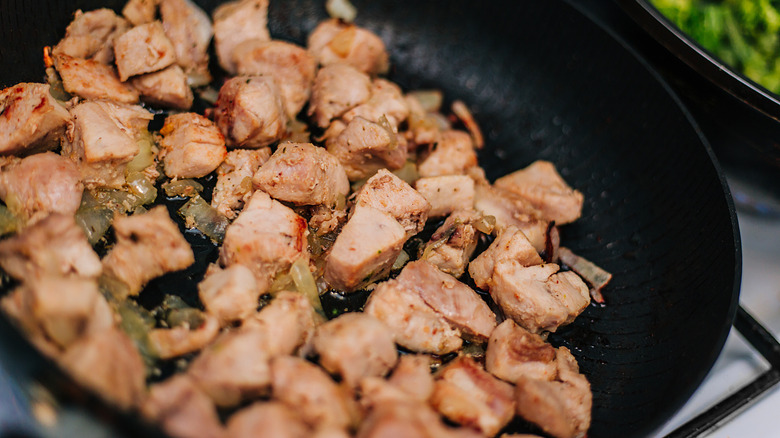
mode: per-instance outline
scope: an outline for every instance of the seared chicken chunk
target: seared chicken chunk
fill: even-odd
[[[199,297],[207,312],[216,317],[223,327],[232,322],[242,320],[254,314],[258,306],[258,300],[261,293],[253,274],[246,266],[235,264],[225,269],[220,269],[216,266],[210,267],[204,279],[198,285]]]
[[[492,332],[485,355],[485,367],[490,373],[503,380],[514,383],[521,377],[526,377],[539,380],[553,380],[557,374],[556,349],[539,336],[524,329],[511,320],[505,320]]]
[[[466,174],[468,169],[477,165],[477,158],[470,135],[464,131],[454,130],[449,130],[441,133],[441,138],[439,142],[433,145],[427,153],[422,154],[418,160],[418,171],[421,177],[432,177],[446,175],[459,175]]]
[[[78,168],[73,162],[52,152],[45,152],[27,157],[0,168],[0,197],[5,203],[9,210],[20,218],[34,222],[52,213],[59,213],[67,215],[73,215],[80,205],[83,189]]]
[[[315,326],[321,321],[309,301],[302,293],[287,291],[280,291],[272,301],[258,312],[243,321],[242,328],[259,329],[266,334],[263,349],[269,356],[291,355],[308,342],[315,330]]]
[[[103,259],[103,272],[109,278],[117,280],[127,287],[126,292],[130,295],[137,295],[148,281],[166,273],[185,269],[195,261],[192,250],[177,226],[171,219],[166,208],[158,205],[145,213],[127,217],[119,216],[114,219],[113,225],[117,242]]]
[[[88,187],[105,187],[120,188],[125,182],[125,167],[139,153],[138,138],[140,132],[146,128],[153,115],[139,106],[122,105],[106,101],[87,101],[76,106],[70,111],[74,121],[68,131],[67,141],[63,146],[63,155],[78,163],[84,184]]]
[[[392,82],[385,79],[378,78],[373,80],[371,88],[371,97],[365,102],[350,110],[343,115],[343,120],[349,122],[356,117],[362,117],[373,122],[379,122],[384,116],[388,121],[388,123],[395,131],[401,123],[406,120],[409,114],[409,109],[405,99],[399,86]]]
[[[458,278],[464,273],[471,257],[475,250],[480,234],[474,224],[482,219],[482,215],[469,209],[455,212],[447,218],[442,226],[435,231],[426,245],[421,259],[428,261],[444,272]]]
[[[369,206],[363,206],[355,211],[338,236],[326,261],[324,277],[332,287],[349,292],[382,278],[388,274],[394,262],[400,253],[406,238],[405,230],[393,217],[382,211]]]
[[[227,438],[307,438],[311,434],[308,427],[302,421],[298,415],[295,408],[288,407],[283,403],[273,401],[269,402],[257,402],[233,414],[227,422]]]
[[[332,120],[341,116],[351,109],[367,101],[371,95],[371,80],[367,75],[347,65],[341,64],[336,64],[321,68],[316,75],[309,104],[308,115],[313,116],[318,126],[325,128],[329,126]]]
[[[363,377],[374,376],[384,376],[395,364],[398,358],[394,340],[390,331],[382,322],[371,316],[363,313],[346,313],[318,327],[312,340],[314,350],[318,353],[321,366],[331,373],[338,374],[349,387],[355,388]]]
[[[264,191],[274,198],[298,205],[315,205],[322,204],[332,207],[338,204],[344,204],[346,197],[350,190],[350,185],[343,167],[336,158],[323,148],[307,143],[283,143],[278,147],[273,155],[255,173],[253,177],[254,187]]]
[[[129,0],[122,9],[122,14],[126,20],[135,26],[151,22],[155,20],[158,5],[161,0]]]
[[[385,168],[393,170],[400,169],[406,163],[407,151],[398,144],[395,133],[385,127],[360,117],[355,117],[338,136],[327,142],[327,150],[336,157],[344,167],[350,181],[356,181],[369,177],[381,169]]]
[[[386,212],[396,219],[405,229],[407,236],[411,236],[423,230],[431,205],[415,190],[407,183],[385,169],[381,169],[365,183],[357,195],[355,202],[355,211],[365,207],[371,207]]]
[[[176,62],[184,71],[188,79],[186,83],[193,87],[207,85],[211,80],[211,75],[208,67],[209,61],[208,50],[214,31],[209,17],[203,10],[190,0],[160,0],[159,10],[164,31],[171,42],[175,52]]]
[[[423,402],[427,401],[433,393],[434,383],[430,368],[431,364],[431,357],[427,355],[415,354],[407,354],[400,357],[396,366],[388,380],[390,384],[404,392],[412,398]]]
[[[495,183],[496,187],[515,193],[527,200],[541,212],[543,219],[554,222],[559,225],[571,223],[580,217],[583,204],[583,194],[567,185],[552,163],[545,161],[536,161],[527,167],[499,178]]]
[[[275,82],[272,78],[260,76],[239,76],[226,81],[220,90],[219,97],[214,110],[214,120],[224,136],[228,146],[247,148],[259,148],[270,144],[282,138],[286,133],[286,126],[287,118],[278,88]]]
[[[176,56],[173,45],[166,35],[162,25],[159,21],[155,21],[137,26],[122,34],[114,42],[114,51],[120,80],[125,81],[132,76],[162,70],[175,62]]]
[[[56,69],[62,79],[63,88],[69,93],[85,99],[107,99],[122,103],[138,103],[138,93],[126,84],[119,80],[116,70],[110,65],[104,64],[94,60],[74,58],[64,54],[54,57]]]
[[[498,234],[512,226],[517,227],[526,237],[539,254],[546,249],[547,233],[549,223],[541,218],[541,213],[537,210],[527,201],[515,194],[479,182],[475,189],[475,197],[474,208],[487,216],[493,216],[496,221],[494,233]]]
[[[29,83],[21,83],[5,89],[0,92],[0,155],[19,155],[39,152],[56,148],[59,144],[59,140],[65,130],[66,123],[71,118],[67,110],[50,95],[50,85]]]
[[[515,405],[512,386],[490,375],[469,357],[461,356],[451,362],[442,370],[438,374],[431,400],[432,406],[449,419],[462,425],[476,428],[487,436],[494,436],[505,426],[510,422],[514,415]]]
[[[465,210],[469,209],[473,206],[475,193],[475,185],[474,180],[467,176],[463,175],[447,175],[434,177],[420,178],[415,183],[415,188],[431,205],[431,209],[429,213],[429,217],[434,218],[444,216],[458,210]]]
[[[385,72],[389,65],[388,55],[384,44],[378,36],[363,28],[334,19],[330,19],[319,24],[310,35],[308,41],[309,50],[314,54],[320,64],[326,66],[334,64],[347,64],[365,73],[374,74]]]
[[[174,376],[160,383],[151,386],[147,397],[141,407],[144,417],[160,425],[167,434],[179,438],[223,438],[224,430],[212,401],[192,380],[189,376],[183,374]]]
[[[301,47],[284,41],[269,41],[261,39],[253,39],[244,42],[235,47],[233,54],[233,59],[239,75],[253,76],[258,75],[270,76],[275,79],[278,85],[287,115],[290,119],[294,119],[301,110],[310,97],[317,66],[315,61],[311,54]]]
[[[414,438],[472,438],[485,437],[481,433],[465,428],[452,428],[445,425],[440,417],[428,404],[413,400],[387,400],[374,406],[361,424],[356,436],[358,438],[393,438],[397,437]]]
[[[187,78],[183,70],[177,65],[172,65],[162,70],[133,77],[130,81],[133,87],[140,95],[142,100],[153,105],[157,105],[176,109],[187,110],[192,106],[194,97],[192,91],[187,83]]]
[[[0,266],[10,276],[21,281],[48,276],[75,276],[85,278],[96,278],[101,274],[102,266],[98,256],[89,244],[83,230],[79,228],[72,215],[52,214],[16,235],[0,241]]]
[[[217,169],[217,181],[212,196],[212,206],[229,219],[235,218],[253,193],[252,178],[257,169],[268,160],[271,154],[269,147],[254,150],[236,149],[228,152],[223,162]]]
[[[149,343],[152,351],[158,357],[162,359],[169,359],[180,356],[200,350],[210,343],[215,339],[219,332],[220,327],[219,322],[215,317],[208,315],[198,327],[191,327],[186,323],[182,325],[170,328],[158,328],[150,330],[148,334]]]
[[[525,234],[516,227],[510,226],[500,233],[487,249],[469,263],[469,272],[477,287],[486,290],[490,288],[495,265],[504,261],[515,261],[524,266],[542,265],[543,261],[539,254],[529,241]]]
[[[168,116],[163,127],[160,131],[162,138],[160,142],[160,156],[163,162],[166,175],[172,178],[193,178],[202,177],[212,172],[222,163],[226,156],[225,143],[221,133],[211,121],[200,115],[193,113],[181,113]]]
[[[267,26],[267,18],[268,0],[236,0],[222,4],[213,11],[213,25],[216,53],[221,67],[229,73],[236,74],[237,70],[234,61],[234,49],[242,42],[255,39],[266,41],[270,40],[270,35]]]
[[[256,191],[246,206],[233,223],[227,228],[220,254],[220,264],[225,267],[235,264],[243,264],[251,270],[255,276],[261,293],[268,290],[276,274],[289,268],[296,259],[307,256],[307,245],[308,227],[305,219],[297,215],[293,210],[270,198],[268,194],[261,191]]]
[[[110,64],[114,59],[114,43],[116,38],[126,32],[130,27],[129,23],[110,9],[103,8],[84,13],[80,10],[76,11],[73,21],[68,25],[64,38],[51,50],[54,56],[62,54],[70,56],[74,58],[91,59],[104,64]]]

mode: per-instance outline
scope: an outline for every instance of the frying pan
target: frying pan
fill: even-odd
[[[563,1],[424,2],[407,0],[388,2],[354,1],[359,11],[357,23],[378,33],[392,54],[390,78],[406,89],[440,88],[448,99],[462,99],[469,105],[485,133],[487,145],[479,157],[491,180],[542,158],[554,162],[566,180],[586,195],[582,219],[561,229],[563,244],[615,275],[605,291],[606,305],[591,305],[574,323],[550,337],[552,343],[570,347],[591,383],[594,395],[593,423],[588,437],[643,436],[656,429],[682,405],[702,381],[723,346],[736,309],[741,271],[740,243],[732,201],[713,153],[685,108],[655,72],[619,41]],[[0,7],[0,85],[42,80],[41,47],[59,40],[75,8],[90,9],[106,5],[119,10],[122,0],[31,1],[9,0]],[[272,1],[269,20],[272,36],[302,44],[317,22],[326,17],[321,1]],[[192,293],[198,269],[160,279],[184,295]],[[2,335],[18,340],[19,334],[2,318]],[[210,13],[217,1],[197,2]]]

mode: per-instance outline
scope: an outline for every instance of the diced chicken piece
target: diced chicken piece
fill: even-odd
[[[583,204],[583,194],[571,188],[563,179],[557,171],[552,163],[539,160],[525,168],[504,176],[495,181],[495,186],[519,195],[528,201],[541,212],[543,219],[554,222],[559,225],[571,223],[580,217]]]
[[[465,355],[454,360],[438,373],[431,401],[432,406],[447,418],[459,424],[477,429],[487,436],[494,436],[511,421],[515,412],[515,405],[512,386],[492,376],[470,358]]]
[[[426,355],[414,354],[407,354],[400,357],[398,363],[388,381],[392,385],[398,388],[414,399],[425,402],[429,399],[433,392],[434,382],[430,369],[431,361],[431,357]]]
[[[129,0],[122,9],[122,14],[126,20],[135,26],[151,22],[155,20],[158,5],[161,0]]]
[[[48,276],[74,276],[86,278],[96,278],[100,275],[102,268],[99,257],[89,244],[83,231],[76,223],[73,215],[52,214],[21,232],[0,242],[0,266],[10,276],[21,281]]]
[[[266,341],[266,332],[256,329],[241,329],[222,334],[195,359],[188,370],[188,374],[192,377],[197,385],[204,390],[217,406],[227,407],[234,406],[245,400],[267,394],[271,380],[271,371],[269,365],[269,356],[263,347]]]
[[[431,263],[444,272],[458,278],[464,273],[471,257],[476,248],[480,234],[474,224],[482,219],[482,215],[470,209],[457,211],[448,217],[442,225],[435,231],[426,245],[421,258]]]
[[[366,29],[334,19],[330,19],[319,24],[310,35],[308,41],[309,50],[314,54],[320,64],[326,66],[334,64],[347,64],[365,73],[376,74],[385,72],[389,66],[389,58],[384,44],[378,36]]]
[[[129,104],[138,102],[138,93],[126,84],[120,81],[114,67],[91,59],[84,59],[74,58],[67,55],[59,55],[54,58],[56,69],[62,79],[63,88],[69,93],[85,99],[106,99]]]
[[[382,211],[369,206],[365,206],[356,210],[337,237],[327,258],[324,273],[324,277],[332,287],[348,292],[352,291],[386,276],[400,253],[406,238],[404,228],[390,215]]]
[[[471,209],[474,203],[475,191],[475,187],[474,180],[467,176],[463,175],[447,175],[434,177],[420,178],[415,183],[415,188],[431,205],[431,209],[429,213],[429,217],[433,218],[445,216],[458,210],[464,210]]]
[[[218,320],[212,316],[207,316],[199,327],[191,327],[187,324],[170,328],[161,328],[149,330],[148,337],[151,349],[157,357],[165,360],[180,356],[200,350],[213,341],[219,333],[220,326]]]
[[[311,436],[311,438],[349,438],[353,436],[347,431],[343,429],[334,428],[317,429]]]
[[[309,429],[302,421],[294,408],[287,407],[284,403],[270,401],[272,402],[257,402],[233,414],[227,422],[227,438],[306,438],[311,436]]]
[[[214,120],[224,136],[228,146],[254,149],[266,146],[286,136],[286,126],[287,118],[278,88],[275,82],[272,78],[260,76],[239,76],[226,81],[220,90],[214,113]]]
[[[391,81],[384,79],[378,78],[373,80],[371,90],[371,96],[368,101],[350,110],[343,115],[344,121],[349,122],[356,117],[362,117],[373,122],[379,122],[383,116],[387,118],[388,122],[393,129],[397,131],[398,126],[408,118],[410,110],[399,86]]]
[[[141,410],[145,418],[160,425],[167,434],[179,438],[224,438],[224,430],[212,400],[185,374],[178,374],[164,381],[151,386],[147,397],[141,406]]]
[[[26,157],[0,169],[0,197],[11,212],[19,217],[33,222],[47,216],[51,213],[60,213],[66,215],[73,215],[80,205],[83,189],[78,168],[73,162],[52,152],[46,152]]]
[[[489,372],[497,377],[514,384],[521,376],[539,380],[552,380],[557,376],[556,349],[537,334],[533,334],[519,326],[511,320],[506,320],[493,331],[489,341],[485,356],[485,367]]]
[[[394,170],[399,169],[406,163],[407,151],[398,144],[395,134],[385,127],[360,117],[355,117],[340,134],[327,143],[328,152],[334,155],[344,166],[350,181],[357,181],[369,177],[381,169],[386,168]]]
[[[492,278],[495,265],[504,261],[515,261],[524,266],[542,265],[543,261],[539,254],[526,237],[517,227],[511,226],[500,233],[490,246],[472,261],[468,266],[469,272],[477,287],[487,290],[491,287]]]
[[[194,98],[192,91],[187,83],[187,77],[182,69],[177,65],[172,65],[162,70],[133,77],[130,81],[133,87],[140,95],[142,100],[147,103],[176,109],[187,110],[192,106]]]
[[[418,171],[421,177],[431,177],[447,175],[465,175],[468,169],[477,165],[477,158],[470,135],[464,131],[454,130],[448,130],[441,133],[441,138],[439,142],[433,145],[427,153],[422,154],[418,160]]]
[[[123,409],[138,407],[145,395],[145,370],[143,361],[131,339],[118,329],[99,330],[80,339],[70,346],[58,362],[79,382],[99,394],[110,402]]]
[[[266,41],[271,40],[267,25],[267,18],[268,0],[236,0],[222,4],[213,11],[213,24],[216,53],[221,67],[230,74],[237,74],[236,66],[233,60],[233,54],[236,47],[244,41],[256,39]]]
[[[236,264],[242,264],[249,268],[255,276],[261,293],[268,290],[276,274],[289,268],[297,258],[307,256],[307,245],[308,227],[305,219],[296,214],[293,210],[274,200],[267,194],[261,191],[256,191],[246,206],[233,223],[227,228],[220,254],[220,263],[224,268]]]
[[[353,388],[357,386],[361,378],[371,376],[385,376],[396,363],[398,356],[393,336],[389,329],[380,321],[373,317],[362,313],[346,313],[318,327],[312,340],[314,349],[319,355],[319,362],[323,368],[332,373],[340,375],[342,379],[348,386]]]
[[[507,316],[532,333],[543,331],[555,331],[558,327],[569,323],[586,308],[590,301],[589,289],[574,272],[558,272],[559,266],[555,264],[547,264],[525,267],[514,261],[504,261],[495,265],[490,294]]]
[[[341,116],[351,109],[369,100],[371,93],[371,80],[367,75],[345,64],[336,64],[321,68],[317,73],[314,83],[308,112],[309,116],[313,116],[318,126],[325,128],[329,126],[332,120]]]
[[[418,294],[409,291],[396,280],[389,280],[379,284],[368,299],[364,312],[377,318],[386,324],[393,332],[397,344],[416,352],[430,353],[442,355],[458,350],[462,345],[460,331],[450,326],[444,317],[433,311]]]
[[[309,227],[316,232],[317,235],[321,236],[335,231],[341,227],[347,220],[347,212],[345,208],[333,208],[322,205],[312,207],[311,216],[309,220]]]
[[[503,190],[495,188],[485,184],[477,184],[475,188],[475,197],[474,208],[487,216],[493,216],[496,221],[494,232],[499,234],[511,226],[517,227],[527,238],[539,254],[546,249],[548,222],[542,219],[540,212],[519,196]]]
[[[261,75],[273,77],[277,81],[287,115],[290,119],[294,119],[309,99],[316,72],[317,63],[312,55],[303,48],[285,41],[270,41],[262,39],[253,39],[244,42],[235,47],[233,54],[233,60],[239,75],[246,75],[250,76]]]
[[[350,190],[350,185],[343,167],[339,161],[325,149],[309,143],[284,143],[279,145],[273,155],[254,173],[253,182],[254,187],[264,191],[274,198],[298,205],[314,205],[323,204],[330,207],[339,204],[343,205]]]
[[[254,174],[269,158],[272,153],[268,147],[254,150],[236,149],[228,152],[223,162],[217,169],[217,181],[212,196],[212,206],[229,219],[235,218],[253,193],[252,178]]]
[[[355,211],[365,207],[371,207],[388,213],[402,225],[409,237],[423,230],[431,207],[424,197],[415,190],[407,183],[389,171],[381,169],[363,185],[355,200]]]
[[[361,424],[356,436],[358,438],[393,438],[397,437],[414,438],[472,438],[485,437],[480,433],[472,429],[460,428],[452,428],[445,425],[439,415],[427,404],[410,400],[397,400],[380,403],[372,409],[365,420]]]
[[[406,265],[396,280],[400,286],[411,292],[419,295],[425,303],[437,313],[441,315],[453,326],[457,328],[463,333],[476,340],[485,341],[489,337],[496,325],[496,317],[485,301],[470,288],[450,275],[443,272],[427,261],[415,261]]]
[[[210,267],[205,278],[198,285],[199,297],[207,312],[216,317],[223,327],[232,322],[242,320],[254,314],[258,306],[260,292],[253,274],[246,266],[235,264],[225,269],[214,269]]]
[[[315,428],[331,428],[346,429],[352,422],[353,409],[351,405],[352,401],[345,390],[337,385],[321,368],[301,358],[290,356],[280,356],[271,360],[271,366],[273,397],[296,411],[305,423]]]
[[[157,206],[144,213],[131,216],[119,216],[114,219],[113,226],[116,237],[116,243],[102,261],[104,275],[118,281],[127,286],[126,292],[130,295],[137,295],[148,281],[169,272],[173,272],[187,268],[195,261],[192,249],[168,214],[168,210],[163,206]]]
[[[126,32],[130,27],[129,23],[110,9],[103,8],[84,13],[80,10],[76,11],[73,21],[68,25],[64,38],[51,50],[54,56],[62,54],[81,59],[91,59],[104,64],[110,64],[114,59],[114,43],[116,38]]]
[[[165,33],[162,25],[158,20],[137,26],[118,36],[114,42],[114,51],[120,80],[125,81],[130,77],[141,74],[153,72],[164,69],[176,61],[176,55],[173,45]]]
[[[208,49],[214,32],[209,16],[191,0],[160,0],[160,16],[165,33],[173,45],[177,63],[184,71],[188,79],[187,84],[193,87],[207,85],[211,80],[211,75],[208,68],[209,60]]]
[[[285,355],[291,355],[308,342],[314,332],[319,319],[311,305],[310,301],[301,293],[288,291],[283,291],[278,293],[272,301],[251,317],[244,320],[242,327],[261,330],[267,335],[263,349],[271,357]]]
[[[71,111],[73,121],[68,131],[67,140],[63,147],[63,155],[78,163],[84,184],[88,187],[92,186],[119,188],[125,183],[125,166],[139,153],[138,136],[144,130],[154,115],[141,107],[118,104],[106,101],[88,101],[75,106]]]
[[[194,178],[206,176],[213,171],[223,162],[227,153],[224,140],[219,130],[211,121],[200,115],[193,113],[181,113],[168,116],[163,127],[160,131],[162,138],[160,142],[160,156],[163,162],[166,175],[172,178]]]
[[[67,110],[50,95],[50,85],[29,83],[21,83],[5,89],[0,92],[0,155],[19,155],[39,152],[56,148],[59,144],[59,139],[65,131],[65,126],[70,117]]]

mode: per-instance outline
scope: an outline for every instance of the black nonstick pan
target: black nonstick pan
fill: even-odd
[[[607,304],[590,306],[574,323],[550,337],[553,343],[570,347],[593,386],[594,406],[590,438],[644,436],[656,429],[682,405],[702,381],[723,346],[736,309],[741,270],[740,242],[733,205],[722,175],[710,149],[694,122],[668,87],[639,57],[563,0],[470,2],[460,1],[354,1],[359,11],[357,23],[380,34],[391,54],[390,78],[407,89],[440,88],[448,98],[465,100],[486,134],[486,147],[479,156],[491,180],[542,158],[554,162],[566,180],[586,195],[582,220],[561,229],[563,244],[612,273],[614,279],[604,291]],[[8,86],[20,81],[42,81],[42,46],[58,41],[75,8],[90,9],[105,5],[120,10],[122,0],[56,1],[5,0],[0,6],[0,85]],[[272,0],[269,20],[272,36],[302,44],[309,32],[326,15],[322,1]],[[1,336],[18,338],[18,334],[3,320]],[[199,2],[209,13],[218,2]]]

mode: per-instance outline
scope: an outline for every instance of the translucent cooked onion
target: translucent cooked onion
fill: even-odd
[[[405,250],[401,250],[400,254],[398,256],[394,262],[391,269],[392,271],[396,271],[402,269],[406,263],[410,260],[410,256],[409,255]]]
[[[156,199],[157,195],[157,189],[152,181],[145,175],[139,172],[134,172],[127,175],[126,182],[130,193],[136,196],[140,205],[145,205],[153,203]]]
[[[613,275],[586,259],[573,253],[572,251],[565,247],[559,247],[559,259],[581,277],[591,286],[590,292],[593,300],[598,303],[604,303],[604,299],[601,291],[611,280]]]
[[[195,195],[180,208],[178,212],[185,221],[186,228],[195,228],[217,243],[221,243],[224,238],[226,228],[229,224],[229,220],[214,208],[199,195]]]
[[[392,173],[407,183],[413,185],[419,178],[419,174],[417,170],[417,166],[415,162],[411,161],[407,161],[402,168],[394,171]]]
[[[200,194],[204,189],[203,185],[192,179],[182,179],[180,180],[174,180],[163,183],[162,188],[167,197],[192,197]]]
[[[21,221],[14,215],[10,211],[5,205],[0,205],[0,236],[15,232],[19,229],[21,225]]]
[[[496,220],[495,216],[489,215],[484,215],[478,220],[473,223],[473,224],[476,229],[484,234],[491,234],[495,228]]]
[[[309,299],[313,307],[318,313],[323,314],[323,311],[317,286],[314,278],[309,268],[308,263],[305,257],[299,257],[292,265],[290,269],[290,276],[294,283],[297,290]]]
[[[97,244],[107,231],[111,224],[114,216],[114,211],[106,207],[94,206],[96,207],[79,208],[75,214],[75,218],[77,223],[84,231],[91,246]]]
[[[148,131],[144,129],[139,135],[137,142],[139,149],[138,154],[127,164],[126,171],[126,175],[135,172],[139,172],[154,164],[154,160],[157,152],[152,134]]]
[[[357,8],[348,1],[350,0],[327,0],[325,6],[330,17],[340,19],[351,24],[355,19],[357,14]]]
[[[443,101],[443,93],[439,90],[417,90],[408,93],[408,96],[415,98],[426,112],[434,113],[440,111]]]

